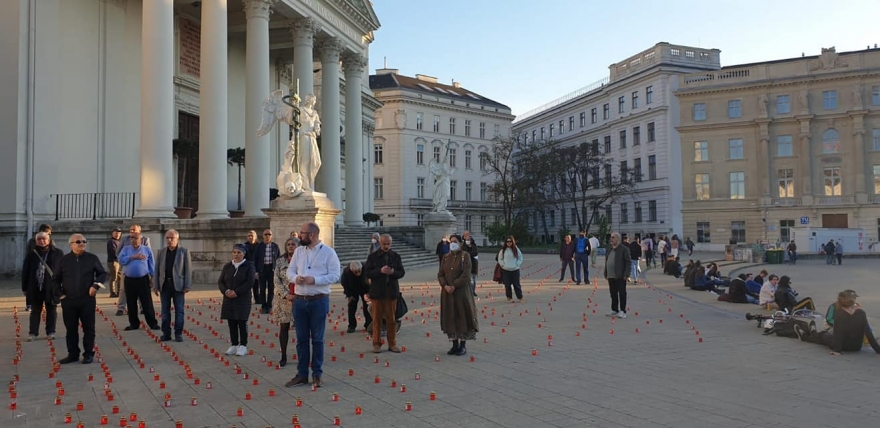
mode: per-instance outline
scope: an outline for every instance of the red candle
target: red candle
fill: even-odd
[[[296,405],[297,407],[301,407],[302,405],[302,401],[301,397],[296,397]]]
[[[136,412],[131,412],[129,416],[129,421],[135,421],[137,420],[137,416]]]
[[[274,397],[275,395],[275,390],[272,388],[270,388],[269,391],[269,395],[270,397]]]
[[[77,411],[83,411],[84,409],[84,405],[82,401],[79,401],[76,407]]]
[[[407,401],[405,407],[406,411],[410,411],[412,410],[412,406],[411,402]]]
[[[240,406],[237,410],[237,416],[242,417],[243,415],[243,410]]]
[[[332,401],[337,402],[339,398],[338,393],[336,393],[334,392],[332,397]]]
[[[357,405],[355,409],[355,414],[357,415],[361,415],[362,413],[362,409],[360,405]]]
[[[108,415],[104,414],[106,415],[102,415],[100,419],[100,423],[101,425],[105,425],[109,423],[109,420]]]

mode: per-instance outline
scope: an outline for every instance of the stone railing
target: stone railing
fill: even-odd
[[[817,205],[832,205],[851,204],[855,203],[855,198],[852,196],[822,196],[817,199]]]
[[[798,206],[802,204],[802,198],[772,198],[772,205],[777,206]]]
[[[750,68],[743,68],[745,69],[724,70],[709,72],[696,73],[682,76],[682,82],[684,87],[691,87],[725,83],[725,81],[736,80],[742,80],[750,78],[752,73]]]

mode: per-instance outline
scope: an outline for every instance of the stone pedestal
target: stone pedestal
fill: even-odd
[[[293,199],[278,198],[270,202],[270,208],[262,210],[270,218],[270,228],[274,231],[276,236],[280,236],[277,242],[284,242],[292,231],[299,232],[303,223],[313,221],[317,223],[320,228],[320,240],[330,246],[335,248],[334,241],[335,234],[334,225],[335,219],[341,212],[324,193],[314,192],[306,192]]]
[[[425,233],[424,245],[426,250],[434,250],[437,244],[442,238],[455,232],[456,222],[456,218],[451,213],[447,212],[440,213],[436,212],[432,212],[425,215],[423,222]]]

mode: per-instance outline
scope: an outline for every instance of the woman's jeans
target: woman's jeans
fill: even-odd
[[[502,269],[502,283],[504,284],[506,297],[511,300],[512,295],[511,286],[515,292],[517,299],[521,300],[523,297],[520,281],[520,271],[519,269],[512,271]]]

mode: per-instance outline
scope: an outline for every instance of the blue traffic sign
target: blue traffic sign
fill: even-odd
[[[810,218],[807,216],[805,216],[800,218],[800,224],[803,225],[808,225],[810,221]]]

